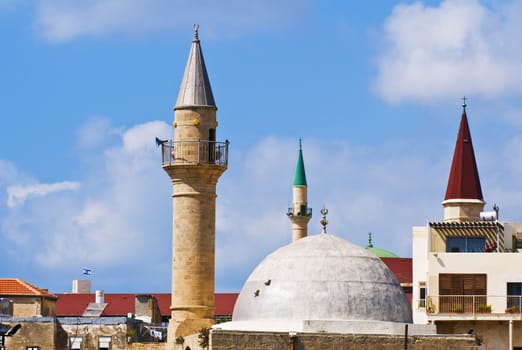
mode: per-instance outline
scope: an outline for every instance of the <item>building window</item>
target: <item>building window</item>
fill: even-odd
[[[487,301],[487,274],[439,274],[439,304],[440,312],[461,313],[474,313],[480,304],[485,305]]]
[[[518,282],[507,282],[507,308],[506,312],[511,313],[520,313],[522,309],[522,283]]]
[[[100,336],[99,339],[99,344],[98,349],[101,350],[110,350],[111,341],[111,337],[109,336]]]
[[[82,337],[70,337],[70,349],[74,350],[81,349],[82,341]]]
[[[484,252],[484,248],[486,243],[485,237],[461,237],[451,236],[446,238],[446,252]]]
[[[38,346],[30,346],[26,347],[26,350],[40,350],[40,347]]]
[[[420,282],[419,285],[419,308],[425,308],[426,304],[426,282]]]

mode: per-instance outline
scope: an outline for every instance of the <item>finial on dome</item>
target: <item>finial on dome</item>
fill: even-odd
[[[192,40],[199,40],[199,36],[198,34],[199,28],[199,24],[194,24],[194,39]]]
[[[328,209],[323,206],[323,207],[320,212],[322,216],[322,218],[320,222],[322,226],[322,234],[326,234],[326,227],[328,223],[327,219]]]
[[[463,111],[464,112],[466,112],[466,108],[467,106],[466,101],[467,99],[464,95],[462,99],[463,101],[463,105],[462,103]]]
[[[370,231],[368,234],[368,244],[366,248],[373,248],[372,239],[372,234]]]

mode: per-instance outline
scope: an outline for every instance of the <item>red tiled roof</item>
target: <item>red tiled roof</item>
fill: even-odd
[[[20,279],[14,278],[0,278],[0,295],[32,295],[47,296],[54,297],[54,295],[49,293],[47,290],[39,288],[31,284]]]
[[[404,284],[411,284],[413,280],[412,275],[412,258],[380,258],[388,267],[394,274],[399,282],[399,283]]]
[[[464,108],[462,115],[454,153],[445,198],[445,200],[454,199],[475,199],[482,200],[483,198],[472,142],[465,109]]]
[[[235,304],[239,294],[237,293],[215,293],[215,305],[216,309],[215,311],[215,315],[232,315]]]
[[[60,317],[75,316],[81,316],[89,303],[95,302],[95,294],[83,294],[70,293],[66,294],[57,294],[58,298],[56,305],[56,315]],[[104,296],[104,302],[108,304],[101,316],[125,316],[129,313],[135,313],[135,298],[136,294],[128,293],[117,294],[107,293]],[[231,315],[238,293],[216,293],[215,296],[216,315]],[[171,293],[151,293],[156,298],[160,312],[163,317],[167,317],[171,314],[170,309],[171,297]]]

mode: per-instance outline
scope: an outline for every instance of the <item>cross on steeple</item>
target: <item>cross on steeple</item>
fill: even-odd
[[[467,106],[466,101],[467,99],[464,95],[462,98],[463,102],[462,106],[463,108],[464,113]]]

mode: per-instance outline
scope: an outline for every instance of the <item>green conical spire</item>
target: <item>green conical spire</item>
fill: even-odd
[[[302,151],[301,138],[299,141],[299,152],[298,159],[296,167],[295,175],[293,185],[296,186],[307,186],[306,177],[303,158]]]

